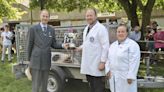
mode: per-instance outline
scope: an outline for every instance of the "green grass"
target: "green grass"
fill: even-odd
[[[28,79],[27,81],[27,78],[23,78],[19,80],[16,80],[14,74],[12,72],[12,65],[15,61],[16,63],[16,61],[15,57],[17,56],[14,56],[13,63],[8,63],[6,60],[5,64],[2,64],[0,61],[0,92],[30,92],[31,88],[31,83]]]
[[[4,64],[3,65],[0,61],[0,92],[31,92],[31,81],[27,80],[27,78],[22,78],[18,80],[16,80],[14,74],[12,72],[12,65],[15,61],[16,63],[16,56],[14,56],[13,63],[4,62],[6,63]],[[74,84],[72,85],[68,85],[66,88],[65,92],[79,92],[78,90],[80,90],[80,92],[87,92],[86,91],[86,89],[88,89],[83,83],[82,85],[78,83],[75,84],[80,85],[78,87],[74,89]],[[158,64],[157,66],[153,65],[151,65],[151,74],[154,75],[155,73],[159,75],[164,75],[164,64]],[[164,89],[139,89],[139,91],[137,92],[164,92]],[[145,75],[145,71],[146,69],[145,64],[141,64],[140,69],[139,75],[145,76],[143,75]],[[73,91],[74,90],[76,91]]]
[[[150,75],[152,76],[156,76],[156,75],[160,76],[164,76],[164,69],[163,65],[164,67],[164,62],[158,62],[155,64],[151,64],[150,67]],[[145,76],[146,74],[146,64],[142,63],[140,64],[139,75],[141,76]]]
[[[164,92],[164,89],[139,89],[138,92]]]
[[[156,62],[156,64],[151,64],[150,67],[150,75],[152,76],[156,76],[156,75],[160,76],[164,76],[164,69],[163,65],[164,67],[164,62],[162,61],[163,62],[159,61],[161,62]],[[164,88],[158,89],[154,89],[148,88],[150,89],[146,88],[141,88],[140,87],[139,92],[164,92]],[[146,74],[146,64],[145,63],[141,63],[140,66],[139,70],[139,74],[137,75],[141,76],[145,76]]]

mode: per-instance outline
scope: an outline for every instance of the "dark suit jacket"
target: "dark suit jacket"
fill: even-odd
[[[29,32],[28,30],[27,41],[27,57],[29,62],[30,60],[30,65],[29,63],[30,68],[35,69],[45,70],[49,70],[51,65],[51,47],[54,48],[62,48],[62,45],[61,44],[57,44],[56,41],[55,37],[55,33],[54,29],[49,26],[47,26],[47,30],[46,33],[43,32],[40,24],[38,24],[30,28]]]

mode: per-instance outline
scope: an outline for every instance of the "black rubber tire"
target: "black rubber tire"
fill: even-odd
[[[48,80],[48,83],[47,88],[48,92],[63,92],[64,87],[63,82],[63,81],[59,76],[58,74],[54,72],[50,72]]]

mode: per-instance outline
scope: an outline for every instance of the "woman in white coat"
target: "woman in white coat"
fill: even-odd
[[[128,28],[125,26],[127,25],[120,25],[117,29],[117,41],[116,41],[110,45],[108,56],[108,60],[106,63],[106,73],[109,78],[110,86],[110,88],[111,92],[137,92],[137,73],[139,68],[140,60],[140,50],[139,46],[136,42],[132,40],[127,37],[128,35]]]

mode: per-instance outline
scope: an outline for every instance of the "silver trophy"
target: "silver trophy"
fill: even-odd
[[[70,32],[68,33],[64,33],[64,43],[69,43],[69,49],[75,49],[76,47],[76,43],[75,45],[77,37],[77,33]]]

